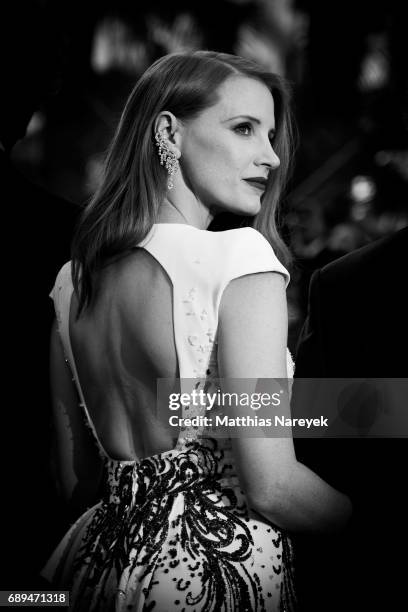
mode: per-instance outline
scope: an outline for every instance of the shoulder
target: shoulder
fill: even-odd
[[[217,235],[224,235],[225,240],[229,243],[230,248],[240,251],[251,252],[257,256],[261,255],[262,256],[267,257],[274,253],[273,248],[263,235],[257,230],[251,227],[243,227],[214,234]]]
[[[236,312],[247,310],[253,318],[257,319],[258,315],[258,308],[262,313],[265,309],[265,305],[270,310],[275,303],[280,302],[284,305],[286,304],[285,289],[285,279],[283,275],[268,271],[261,273],[249,274],[235,277],[227,286],[223,292],[220,307],[220,312],[221,316],[229,316],[232,311]]]
[[[408,228],[405,228],[391,235],[373,242],[346,255],[332,262],[321,269],[314,272],[310,284],[309,296],[310,302],[315,303],[320,300],[329,301],[337,307],[342,307],[349,302],[354,304],[367,302],[376,294],[378,300],[381,283],[393,288],[394,293],[401,288],[400,279],[405,272],[405,264],[408,254]]]
[[[219,313],[219,351],[222,376],[235,378],[268,377],[273,371],[277,377],[286,377],[284,354],[287,340],[287,311],[285,285],[288,279],[288,273],[277,259],[268,241],[259,233],[251,228],[243,228],[241,237],[237,235],[233,237],[235,251],[231,250],[234,256],[229,263],[229,271],[221,297]]]
[[[271,245],[262,234],[253,228],[247,227],[234,230],[226,238],[229,243],[229,254],[226,264],[226,280],[229,281],[223,293],[221,305],[221,314],[229,316],[232,310],[252,312],[256,319],[264,309],[266,303],[270,309],[273,303],[281,302],[285,304],[285,289],[289,281],[289,274],[285,267],[278,260]],[[253,308],[260,309],[255,312]]]
[[[344,284],[349,285],[354,282],[360,283],[369,279],[373,276],[378,278],[381,273],[388,273],[402,265],[408,254],[408,228],[405,228],[387,237],[377,240],[342,257],[322,268],[319,275],[315,275],[314,282],[318,281],[321,286],[326,285],[339,287]]]
[[[199,229],[188,225],[168,224],[157,224],[147,240],[140,245],[151,253],[164,267],[172,279],[195,277],[211,284],[223,286],[235,277],[258,272],[275,271],[281,273],[285,278],[286,286],[289,281],[289,273],[279,261],[269,243],[262,234],[253,228],[247,227],[215,232]]]
[[[228,255],[226,263],[226,274],[232,279],[261,272],[275,272],[283,276],[285,283],[285,287],[289,284],[290,276],[287,270],[282,264],[277,257],[272,246],[264,236],[258,231],[251,227],[247,227],[225,232],[228,243]],[[255,279],[251,282],[257,282]]]

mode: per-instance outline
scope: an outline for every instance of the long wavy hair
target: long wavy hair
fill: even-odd
[[[72,245],[72,273],[74,286],[78,299],[78,315],[92,304],[97,292],[98,276],[101,268],[114,258],[126,254],[145,238],[157,220],[160,206],[165,197],[167,188],[167,171],[161,166],[154,140],[154,124],[159,112],[169,111],[182,121],[189,121],[218,101],[217,89],[230,76],[245,76],[259,80],[267,86],[274,98],[276,131],[273,148],[280,159],[280,167],[270,175],[261,210],[252,220],[251,225],[263,234],[286,266],[290,261],[290,252],[279,234],[280,218],[279,204],[288,179],[292,158],[292,124],[290,110],[290,93],[287,83],[279,76],[266,71],[247,59],[227,54],[205,51],[199,51],[191,54],[180,53],[164,56],[151,65],[138,81],[128,99],[115,134],[106,156],[102,180],[98,189],[82,213]]]

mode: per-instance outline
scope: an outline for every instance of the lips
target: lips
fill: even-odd
[[[244,179],[248,184],[260,190],[265,191],[267,183],[266,179],[262,177],[254,177],[252,178]]]

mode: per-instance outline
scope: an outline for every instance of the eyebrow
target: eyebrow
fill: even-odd
[[[223,121],[223,123],[241,118],[244,119],[250,120],[259,125],[261,125],[262,122],[257,118],[250,115],[239,115],[227,119]],[[276,129],[275,128],[271,128],[268,133],[271,134],[275,135],[276,131]]]

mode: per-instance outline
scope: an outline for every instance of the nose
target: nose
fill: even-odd
[[[280,160],[275,151],[272,144],[268,139],[260,152],[258,156],[257,165],[267,167],[271,170],[277,169],[280,165]]]

